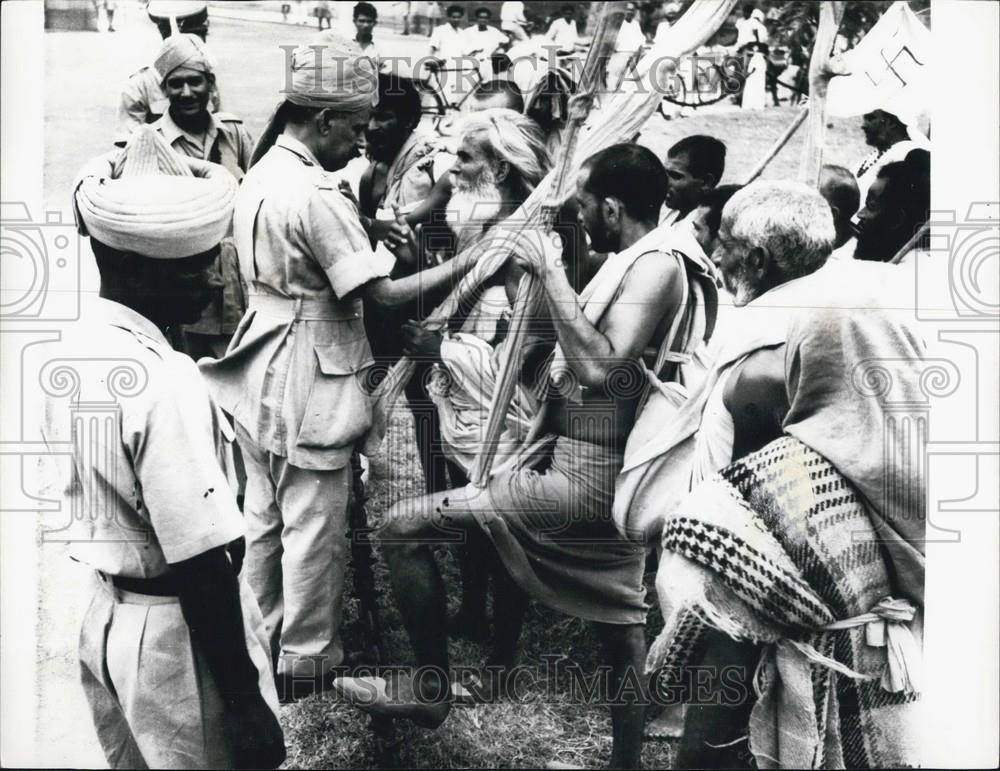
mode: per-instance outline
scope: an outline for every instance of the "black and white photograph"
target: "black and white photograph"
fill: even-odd
[[[997,768],[1000,747],[1000,0],[660,0],[593,2],[234,0],[3,0],[0,267],[0,757],[3,767],[151,769],[722,768]]]

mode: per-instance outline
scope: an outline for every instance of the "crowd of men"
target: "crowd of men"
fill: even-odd
[[[464,691],[451,682],[447,639],[456,632],[491,644],[483,698],[504,698],[528,600],[595,624],[610,673],[614,767],[637,767],[655,681],[690,666],[717,673],[665,707],[680,718],[680,766],[744,765],[758,751],[787,765],[898,765],[919,761],[903,738],[916,690],[891,654],[864,641],[873,619],[918,637],[923,588],[923,485],[902,453],[884,453],[886,399],[852,387],[854,367],[877,357],[903,397],[917,387],[924,347],[910,319],[883,309],[877,289],[906,276],[901,263],[925,258],[930,159],[893,114],[877,109],[862,124],[873,154],[855,170],[825,166],[818,190],[788,180],[725,185],[725,140],[698,134],[680,139],[662,158],[637,143],[610,145],[586,159],[551,234],[523,231],[509,220],[554,166],[549,138],[508,80],[480,85],[450,151],[421,133],[419,95],[408,79],[379,73],[357,42],[332,37],[294,50],[283,97],[256,144],[237,117],[221,112],[213,65],[206,49],[207,15],[172,20],[152,64],[128,81],[114,151],[86,164],[73,190],[79,228],[89,239],[101,276],[100,295],[76,330],[47,353],[139,363],[147,386],[120,394],[115,430],[59,470],[62,491],[84,510],[116,513],[78,522],[91,531],[73,550],[97,575],[80,642],[83,683],[102,745],[112,767],[275,767],[286,757],[277,704],[329,688],[371,714],[439,727]],[[373,427],[372,368],[404,356],[420,364],[407,389],[426,495],[395,500],[375,534],[420,676],[352,677],[342,640],[349,505]],[[518,377],[493,475],[481,486],[469,483],[507,360]],[[643,539],[633,537],[617,516],[634,470],[651,469],[666,502]],[[109,388],[107,373],[87,368],[74,395],[47,393],[42,429],[47,442],[72,441],[68,402]],[[446,586],[432,546],[461,530],[462,613],[446,618]],[[666,627],[647,659],[645,570],[651,554],[658,558],[658,592]],[[444,328],[421,322],[457,286],[472,286]],[[331,175],[366,150],[370,163],[356,194]],[[533,307],[519,311],[519,290],[529,281],[542,288]],[[507,252],[492,275],[481,269],[499,238]],[[738,307],[718,324],[721,294]],[[529,459],[518,451],[539,436],[545,439]],[[491,581],[493,624],[485,617]]]

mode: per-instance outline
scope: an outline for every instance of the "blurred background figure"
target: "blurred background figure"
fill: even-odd
[[[528,22],[525,16],[525,3],[519,2],[503,2],[500,9],[501,30],[508,35],[512,43],[527,40],[528,36],[527,30]]]

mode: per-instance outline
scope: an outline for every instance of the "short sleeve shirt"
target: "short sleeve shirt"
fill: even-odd
[[[432,52],[441,59],[449,60],[464,56],[467,52],[467,40],[464,29],[456,29],[449,24],[445,24],[435,28],[430,41]]]
[[[253,139],[240,119],[229,113],[209,114],[209,122],[207,132],[201,136],[192,135],[177,125],[167,110],[152,126],[163,136],[173,149],[186,156],[220,164],[233,174],[238,181],[242,179],[248,167],[253,148]]]
[[[488,58],[499,46],[507,41],[507,36],[495,27],[488,25],[482,31],[475,25],[464,30],[465,38],[465,53],[471,54],[476,51],[475,56],[482,58]]]
[[[374,254],[354,203],[344,196],[303,143],[283,133],[264,157],[247,174],[237,195],[234,216],[234,235],[243,276],[250,289],[249,308],[224,357],[218,361],[204,360],[199,364],[221,406],[241,424],[262,449],[288,459],[290,464],[307,469],[337,469],[348,461],[354,442],[362,438],[371,424],[371,405],[361,385],[364,371],[374,363],[364,327],[362,300],[343,299],[374,279],[389,276],[395,260]],[[302,302],[315,310],[302,313]]]
[[[40,429],[49,452],[46,485],[72,514],[66,535],[74,558],[108,574],[138,578],[156,577],[167,572],[169,564],[184,561],[244,535],[245,527],[224,469],[227,445],[233,432],[211,397],[193,361],[172,349],[158,328],[133,310],[102,298],[89,307],[82,321],[65,330],[61,341],[40,346]]]

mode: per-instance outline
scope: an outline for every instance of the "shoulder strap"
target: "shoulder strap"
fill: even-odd
[[[688,319],[692,308],[689,295],[690,289],[686,266],[683,256],[675,250],[671,253],[678,261],[681,279],[681,302],[658,351],[653,370],[649,370],[640,355],[639,361],[646,373],[647,381],[637,407],[636,415],[640,414],[649,396],[650,390],[657,382],[664,365],[668,360],[680,364],[689,360],[690,355],[687,351],[675,352],[674,348],[682,333],[689,325],[685,323]],[[676,380],[679,367],[675,367],[670,380]]]
[[[693,310],[690,295],[690,285],[684,258],[677,252],[673,250],[672,254],[678,261],[681,279],[681,304],[659,349],[652,374],[659,376],[666,362],[685,363],[689,358],[689,354],[685,351],[674,351],[675,347],[682,334],[689,327],[690,317]]]

